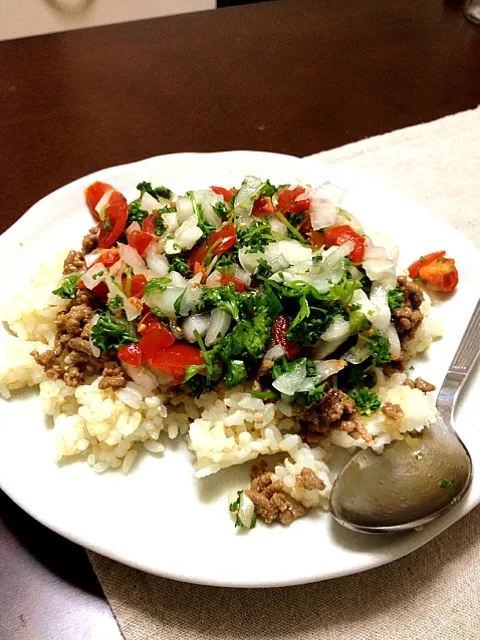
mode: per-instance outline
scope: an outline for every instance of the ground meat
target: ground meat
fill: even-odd
[[[356,406],[354,401],[345,393],[338,389],[329,389],[319,404],[308,407],[294,407],[294,417],[296,417],[302,427],[306,432],[325,434],[332,428],[338,428],[338,424],[345,420],[349,420],[356,415]]]
[[[382,366],[383,373],[388,377],[395,373],[401,373],[405,371],[412,356],[412,353],[405,350],[402,350],[399,357],[397,359],[387,363]]]
[[[404,419],[404,412],[399,404],[393,404],[387,401],[381,408],[382,413],[388,418],[392,420],[397,421]]]
[[[425,393],[434,391],[436,389],[435,385],[432,384],[426,381],[419,377],[417,377],[414,382],[414,387]]]
[[[47,377],[54,379],[62,379],[67,386],[75,387],[84,383],[86,376],[102,375],[98,388],[102,389],[123,387],[127,381],[119,361],[111,356],[103,356],[96,358],[92,353],[89,339],[91,322],[92,318],[95,313],[97,303],[94,295],[88,291],[80,291],[65,310],[61,311],[55,319],[57,330],[54,343],[54,347],[41,354],[36,351],[31,353],[37,363],[44,367]]]
[[[316,476],[312,470],[308,468],[304,468],[296,479],[296,486],[297,486],[306,490],[315,489],[324,490],[325,486],[324,482]]]
[[[77,251],[70,251],[67,256],[64,262],[63,270],[63,274],[66,275],[78,272],[86,269],[86,264],[82,253]]]
[[[283,491],[283,483],[279,480],[273,480],[273,474],[267,470],[269,468],[264,460],[258,465],[252,466],[251,483],[251,487],[243,492],[252,500],[255,505],[257,514],[265,523],[269,524],[277,520],[283,524],[289,524],[298,518],[308,514],[308,509]]]
[[[274,361],[267,359],[263,359],[254,379],[252,385],[252,390],[257,391],[262,391],[263,389],[261,378],[267,374],[272,369],[274,365]]]
[[[423,318],[423,314],[419,309],[423,301],[423,291],[419,286],[402,276],[397,278],[397,287],[402,291],[404,299],[404,304],[393,312],[393,323],[399,335],[401,343],[410,340],[414,337],[416,331]]]
[[[82,243],[82,251],[84,255],[93,251],[98,248],[98,239],[100,228],[98,225],[89,230],[88,234],[83,238]]]
[[[99,382],[99,389],[116,388],[120,388],[126,385],[126,379],[124,370],[117,360],[110,360],[105,363],[102,373],[102,377]]]

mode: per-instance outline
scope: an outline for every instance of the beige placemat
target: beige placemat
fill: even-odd
[[[316,584],[271,590],[234,590],[183,584],[148,575],[92,553],[89,556],[126,640],[197,640],[206,638],[272,640],[278,638],[337,640],[471,640],[480,638],[480,509],[477,508],[423,548],[393,563],[365,573]],[[361,168],[404,190],[480,245],[480,108],[426,124],[412,127],[315,155],[314,159]],[[315,548],[315,541],[305,541],[314,554],[322,551]]]

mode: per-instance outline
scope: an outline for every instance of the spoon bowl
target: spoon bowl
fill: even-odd
[[[480,350],[480,304],[479,300],[437,397],[437,422],[425,428],[421,433],[405,434],[403,438],[388,445],[380,455],[369,449],[360,451],[346,464],[334,482],[330,498],[330,511],[339,523],[350,529],[366,533],[392,533],[409,530],[431,522],[458,504],[470,487],[473,475],[471,456],[453,428],[453,413],[459,392],[474,366]]]

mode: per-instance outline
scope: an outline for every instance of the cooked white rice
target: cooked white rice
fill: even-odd
[[[298,433],[298,424],[292,417],[292,407],[282,401],[267,403],[251,396],[246,386],[227,391],[208,392],[198,399],[172,392],[147,394],[135,383],[129,382],[123,390],[99,389],[98,379],[74,389],[65,385],[63,381],[47,379],[30,354],[33,349],[44,350],[53,340],[55,332],[54,318],[67,302],[51,294],[60,278],[62,259],[56,259],[53,264],[43,266],[27,285],[0,310],[0,317],[18,337],[8,337],[0,357],[0,395],[9,399],[12,390],[39,384],[41,406],[44,413],[52,417],[55,436],[57,460],[80,455],[97,472],[120,468],[125,474],[131,469],[142,449],[152,454],[161,454],[165,447],[159,440],[161,433],[174,440],[178,435],[187,436],[189,447],[195,456],[195,475],[200,478],[215,473],[224,468],[254,459],[260,455],[287,454],[284,462],[275,467],[275,477],[283,482],[284,490],[307,507],[327,507],[333,478],[327,454],[321,447],[311,448],[302,442]],[[379,372],[376,390],[381,401],[401,405],[405,416],[399,421],[390,420],[380,411],[362,421],[373,440],[372,447],[377,450],[408,431],[420,431],[425,425],[435,421],[435,410],[430,396],[404,385],[405,374],[396,374],[387,379]],[[412,353],[425,350],[440,331],[438,325],[426,318],[409,347]],[[334,444],[347,449],[368,446],[363,438],[353,438],[344,431],[332,431],[328,439]],[[304,468],[311,469],[324,484],[324,490],[297,487],[296,479]],[[428,312],[430,301],[425,299],[423,311]]]

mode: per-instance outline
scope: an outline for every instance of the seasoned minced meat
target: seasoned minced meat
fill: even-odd
[[[319,433],[323,434],[330,430],[333,424],[345,420],[349,420],[356,415],[356,406],[354,401],[345,393],[338,389],[329,389],[319,404],[308,407],[294,407],[294,416],[299,421],[300,425],[310,432]]]
[[[273,476],[272,472],[268,471],[268,466],[265,461],[261,461],[259,465],[253,465],[251,475],[251,487],[243,492],[252,500],[255,505],[257,515],[266,523],[269,524],[277,520],[283,524],[289,524],[298,518],[307,515],[309,510],[297,501],[283,491],[283,483],[279,480],[273,480]]]
[[[86,264],[82,253],[78,251],[71,250],[68,254],[64,262],[63,270],[63,274],[66,275],[82,271],[86,269]]]
[[[301,472],[296,479],[296,486],[297,486],[306,490],[315,489],[324,490],[325,486],[324,482],[315,475],[313,471],[309,468],[303,468]]]
[[[414,382],[415,388],[416,388],[425,393],[434,391],[436,389],[435,385],[432,384],[426,381],[419,377],[417,377]]]
[[[397,421],[402,420],[404,416],[404,412],[399,404],[394,404],[387,401],[381,408],[382,413],[388,418],[392,420]]]
[[[399,335],[401,343],[412,339],[419,325],[423,319],[423,315],[420,309],[423,299],[423,291],[419,286],[402,276],[397,278],[397,287],[402,291],[404,299],[404,304],[393,312],[393,323]]]
[[[89,253],[98,248],[98,240],[100,228],[98,225],[89,230],[88,234],[83,238],[82,243],[82,251],[84,255]]]
[[[305,442],[311,446],[318,446],[326,435],[332,430],[344,431],[356,439],[363,438],[368,445],[372,442],[372,438],[357,415],[357,411],[355,403],[347,394],[338,389],[329,389],[319,404],[308,407],[294,407],[293,415],[299,422],[301,429],[300,435]]]
[[[118,360],[114,357],[107,355],[97,358],[92,355],[89,339],[91,321],[96,309],[95,297],[89,291],[81,291],[64,311],[60,312],[55,319],[57,330],[53,349],[48,350],[41,354],[36,351],[31,353],[37,363],[44,367],[47,377],[54,379],[62,379],[67,386],[75,387],[85,382],[85,376],[98,375],[102,376],[98,387],[102,389],[123,387],[126,382],[125,374]]]

